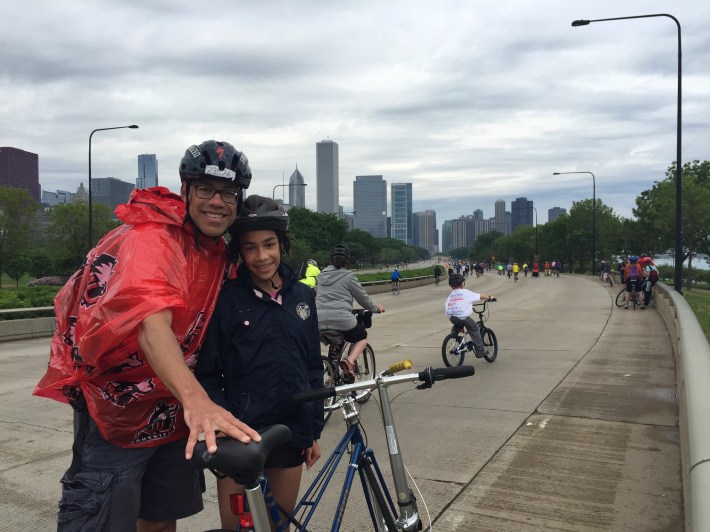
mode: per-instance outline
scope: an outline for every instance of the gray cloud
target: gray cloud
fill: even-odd
[[[622,215],[630,217],[636,195],[662,177],[675,156],[676,33],[673,21],[660,19],[603,23],[572,29],[571,20],[665,12],[667,5],[659,0],[602,1],[582,6],[563,0],[540,2],[517,0],[504,3],[393,1],[296,2],[274,1],[212,5],[168,0],[136,2],[74,0],[60,4],[32,0],[2,3],[0,17],[10,23],[0,37],[0,143],[40,154],[40,180],[45,190],[73,189],[86,179],[88,138],[92,129],[137,123],[141,129],[98,133],[93,139],[93,173],[134,181],[137,153],[156,153],[160,161],[161,183],[175,190],[179,184],[175,169],[186,146],[209,137],[229,140],[245,150],[255,172],[253,191],[267,195],[298,166],[308,182],[307,205],[315,208],[315,142],[328,137],[340,143],[341,202],[347,211],[352,209],[352,181],[356,175],[381,174],[390,182],[413,181],[415,208],[437,208],[439,222],[480,208],[491,217],[495,199],[525,196],[535,201],[541,223],[548,208],[591,197],[591,186],[583,176],[562,180],[550,175],[555,171],[591,170],[597,175],[597,195]],[[684,160],[708,159],[706,137],[710,116],[710,80],[705,63],[710,51],[710,39],[704,26],[710,6],[693,0],[672,7],[683,26],[684,60]]]

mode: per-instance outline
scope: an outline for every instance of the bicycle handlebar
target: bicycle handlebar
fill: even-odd
[[[335,387],[323,388],[301,392],[293,395],[293,401],[297,404],[333,397],[340,394],[358,390],[373,389],[381,383],[387,386],[394,384],[419,381],[418,389],[430,388],[434,382],[443,380],[467,377],[475,374],[474,366],[455,366],[457,367],[436,368],[428,367],[424,371],[400,375],[387,375],[387,370],[374,379],[359,382]]]

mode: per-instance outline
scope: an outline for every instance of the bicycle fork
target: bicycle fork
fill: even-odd
[[[399,510],[399,516],[397,520],[398,527],[405,531],[421,530],[421,526],[415,498],[408,484],[403,459],[400,451],[387,387],[382,384],[378,384],[380,402],[387,441],[388,451],[395,488]]]

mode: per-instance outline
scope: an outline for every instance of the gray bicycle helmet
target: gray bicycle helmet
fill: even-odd
[[[342,258],[349,261],[350,255],[349,249],[345,245],[341,244],[336,244],[332,249],[330,253],[330,259],[338,258]]]
[[[451,274],[448,281],[450,287],[461,286],[463,286],[465,282],[465,278],[462,275],[458,274]]]
[[[252,176],[251,170],[246,156],[229,143],[221,141],[207,140],[198,145],[191,146],[186,150],[179,167],[179,174],[183,182],[191,182],[195,180],[208,178],[215,179],[221,179],[236,184],[245,190],[249,187]]]
[[[270,198],[257,195],[251,195],[245,199],[238,213],[235,221],[229,229],[229,233],[234,237],[242,233],[251,231],[268,230],[286,232],[288,229],[288,215],[285,210]]]

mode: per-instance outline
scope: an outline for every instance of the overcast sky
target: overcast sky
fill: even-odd
[[[683,162],[710,159],[710,3],[705,0],[664,1],[650,0],[520,0],[260,1],[184,2],[179,0],[103,1],[4,0],[0,5],[0,144],[38,153],[42,190],[75,190],[81,181],[87,184],[89,134],[96,128],[138,124],[140,129],[96,132],[92,144],[92,177],[112,176],[135,184],[138,153],[157,153],[160,184],[179,191],[178,164],[187,146],[211,138],[229,141],[248,155],[254,176],[250,192],[269,196],[298,167],[306,181],[306,207],[316,209],[315,143],[326,138],[338,142],[340,157],[340,205],[351,212],[354,176],[380,174],[389,182],[413,182],[414,210],[436,209],[438,224],[480,208],[490,218],[497,198],[509,202],[522,195],[535,202],[539,223],[547,222],[547,209],[592,197],[592,179],[588,174],[553,176],[552,172],[589,171],[596,175],[596,195],[620,215],[631,218],[636,196],[663,176],[676,157],[677,71],[677,26],[667,17],[593,23],[584,27],[570,27],[573,20],[669,13],[681,21],[683,46]]]

